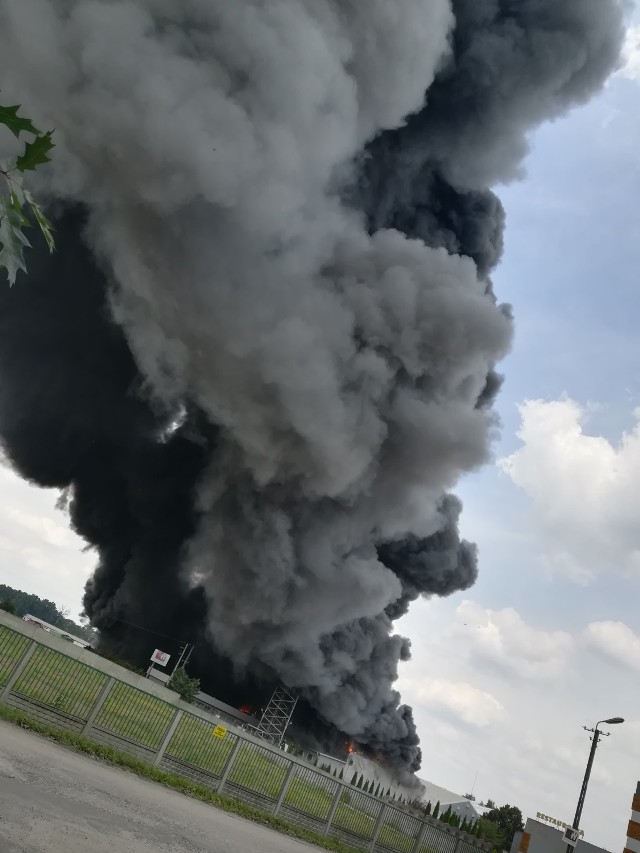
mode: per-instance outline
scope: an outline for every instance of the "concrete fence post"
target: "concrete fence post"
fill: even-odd
[[[217,793],[222,793],[224,786],[227,781],[237,755],[240,749],[243,739],[238,736],[225,766],[217,788]]]
[[[338,787],[328,815],[326,823],[324,828],[322,834],[326,836],[330,830],[343,794],[346,790],[346,786],[342,783],[338,783]]]
[[[373,834],[372,840],[368,849],[370,853],[374,853],[376,844],[378,840],[383,824],[386,810],[387,810],[387,804],[383,803],[377,819]]]
[[[101,709],[115,682],[115,677],[109,677],[92,709],[86,722],[82,729],[81,734],[85,737],[92,727]]]
[[[426,821],[421,821],[421,827],[417,836],[415,845],[412,850],[412,853],[420,853],[425,837],[427,829],[429,825]]]
[[[177,709],[173,719],[153,762],[153,766],[158,766],[160,763],[166,751],[184,713],[182,709]]]
[[[275,817],[278,814],[283,803],[295,772],[296,766],[293,762],[291,762],[287,773],[280,791],[274,808],[272,813]]]
[[[0,693],[0,702],[6,702],[15,684],[25,669],[30,659],[37,648],[38,644],[35,640],[32,640],[9,676],[7,681],[2,689]]]
[[[464,838],[461,834],[456,840],[456,845],[454,849],[453,853],[459,853],[459,851],[461,851],[464,839]]]

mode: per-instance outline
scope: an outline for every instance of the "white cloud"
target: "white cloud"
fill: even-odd
[[[520,407],[521,425],[518,435],[524,446],[498,463],[500,467],[532,500],[536,521],[543,528],[545,545],[540,554],[548,566],[581,584],[587,583],[600,572],[621,569],[636,574],[640,568],[640,516],[636,497],[640,488],[640,409],[634,412],[635,426],[615,444],[604,437],[589,434],[585,430],[590,410],[570,399],[552,401],[529,400]]]
[[[3,583],[52,600],[57,604],[68,608],[74,619],[80,611],[83,586],[95,562],[95,554],[83,553],[85,543],[70,529],[68,518],[55,506],[58,495],[57,490],[36,488],[18,477],[0,456],[0,564]]]
[[[463,722],[476,727],[483,728],[502,721],[506,716],[505,709],[495,696],[466,682],[451,681],[443,678],[426,678],[418,685],[413,684],[412,693],[417,696],[425,707],[445,711],[457,717]]]
[[[498,611],[487,609],[471,601],[465,601],[457,607],[454,634],[465,639],[469,646],[470,655],[479,663],[488,663],[509,675],[527,679],[553,679],[562,676],[567,668],[567,663],[574,646],[571,635],[563,631],[545,631],[534,628],[525,622],[514,608],[506,608]]]
[[[619,71],[619,75],[635,81],[640,82],[640,25],[629,28],[627,31],[622,54],[622,66]]]
[[[624,623],[619,621],[602,621],[589,624],[585,630],[585,639],[588,645],[606,658],[633,671],[640,672],[640,637],[628,626]]]

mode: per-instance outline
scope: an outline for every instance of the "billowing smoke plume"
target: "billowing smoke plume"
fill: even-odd
[[[459,501],[447,493],[461,475],[484,462],[495,422],[490,405],[501,381],[493,368],[511,345],[511,312],[495,300],[489,276],[502,254],[504,212],[490,185],[519,176],[529,129],[592,95],[615,64],[621,38],[621,13],[617,0],[272,0],[136,0],[0,0],[2,97],[23,104],[40,125],[56,127],[55,163],[43,171],[36,188],[58,211],[58,252],[50,259],[33,253],[30,279],[0,293],[0,431],[6,452],[18,470],[36,483],[68,489],[72,524],[98,552],[98,567],[86,590],[85,608],[107,644],[125,650],[151,642],[135,625],[198,641],[198,668],[215,693],[229,699],[281,680],[304,697],[314,732],[344,733],[403,768],[417,768],[420,752],[411,713],[392,686],[410,643],[393,633],[393,623],[420,594],[446,595],[474,583],[476,550],[458,536]]]

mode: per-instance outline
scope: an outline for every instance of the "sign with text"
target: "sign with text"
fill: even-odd
[[[161,666],[166,666],[170,659],[170,654],[164,652],[158,649],[155,649],[151,657],[151,661]]]
[[[218,725],[213,729],[213,736],[217,738],[221,739],[225,737],[227,733],[227,730],[224,726]]]
[[[538,812],[536,815],[537,819],[551,824],[561,829],[572,829],[569,824]],[[584,831],[579,829],[579,837],[584,837]]]

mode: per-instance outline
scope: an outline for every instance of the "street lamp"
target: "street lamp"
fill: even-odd
[[[594,759],[600,736],[609,736],[610,733],[600,732],[599,725],[604,724],[611,725],[624,723],[624,719],[620,717],[613,717],[598,722],[594,729],[583,726],[585,730],[593,733],[592,743],[582,786],[574,819],[573,824],[573,829],[578,830]],[[568,844],[566,853],[572,853],[573,848],[571,844]]]

